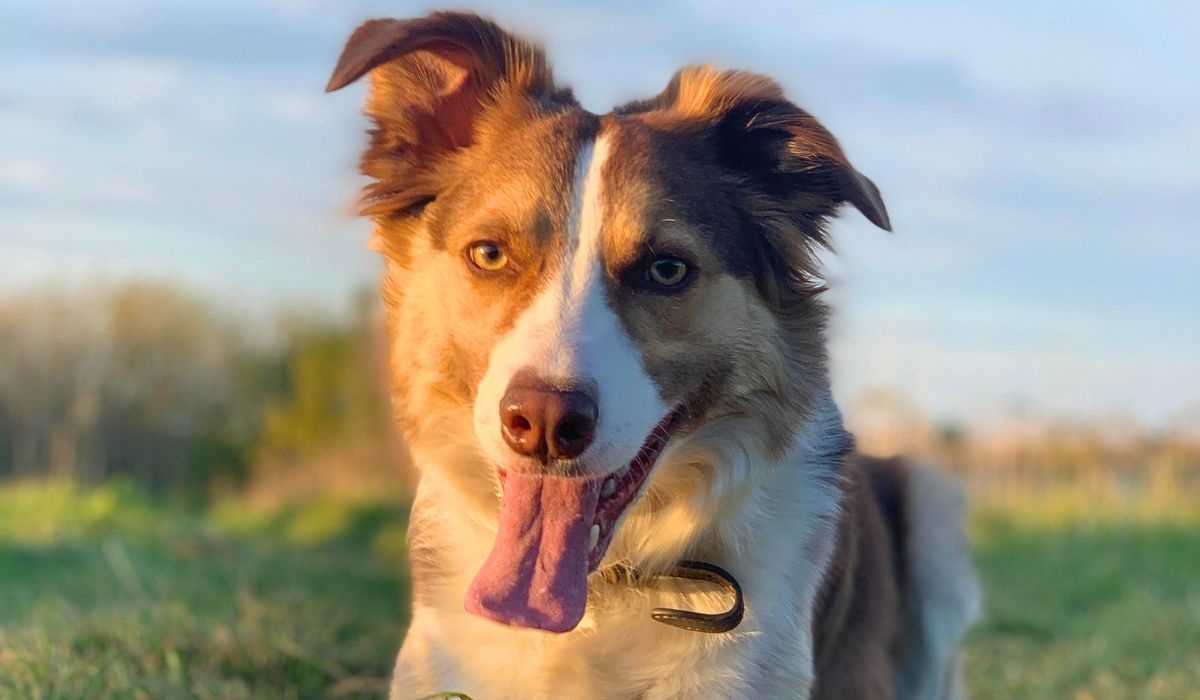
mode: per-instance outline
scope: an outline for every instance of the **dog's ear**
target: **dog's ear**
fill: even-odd
[[[779,85],[767,77],[739,71],[720,71],[704,66],[687,68],[677,73],[660,96],[619,109],[623,113],[645,113],[643,118],[668,128],[703,131],[707,134],[721,164],[748,180],[751,185],[791,216],[806,219],[805,232],[826,244],[820,222],[845,202],[854,206],[871,222],[882,229],[892,230],[888,215],[876,185],[853,168],[833,136],[815,118],[785,98]]]
[[[470,146],[478,139],[480,123],[487,111],[505,100],[524,99],[533,104],[575,104],[569,91],[556,88],[542,50],[506,32],[492,22],[468,13],[435,13],[423,18],[410,20],[377,19],[366,22],[350,36],[326,88],[333,92],[370,73],[372,84],[365,111],[375,121],[371,146],[363,156],[362,171],[377,181],[367,189],[363,212],[370,215],[400,212],[432,200],[437,194],[436,169],[446,156]]]

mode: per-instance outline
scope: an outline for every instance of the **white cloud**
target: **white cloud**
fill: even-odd
[[[22,159],[7,157],[0,157],[0,190],[9,189],[21,192],[40,192],[49,189],[55,180],[48,165],[33,159]]]

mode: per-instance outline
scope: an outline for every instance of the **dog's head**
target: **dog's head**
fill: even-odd
[[[658,534],[681,542],[702,532],[715,505],[745,476],[722,473],[721,450],[765,456],[784,451],[825,381],[824,316],[814,249],[825,242],[824,220],[847,201],[882,228],[890,226],[876,187],[851,167],[834,138],[766,77],[703,67],[681,70],[659,96],[598,116],[582,110],[568,90],[556,86],[542,51],[474,15],[441,13],[413,21],[369,21],[351,36],[328,87],[336,90],[370,73],[371,85],[366,111],[375,123],[361,169],[371,179],[363,209],[376,223],[375,243],[387,261],[385,289],[402,421],[419,462],[453,485],[468,507],[493,514],[501,491],[495,546],[468,593],[467,609],[510,623],[556,630],[572,629],[583,614],[587,574],[608,556],[650,556]]]

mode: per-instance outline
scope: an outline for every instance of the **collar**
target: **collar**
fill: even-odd
[[[667,608],[655,608],[651,613],[652,620],[685,630],[709,633],[721,633],[733,630],[741,623],[744,615],[744,601],[740,584],[730,573],[718,566],[705,562],[684,560],[665,573],[648,575],[625,563],[616,563],[600,571],[602,577],[607,583],[635,586],[650,585],[655,579],[668,578],[679,578],[709,582],[721,586],[734,597],[733,606],[726,612],[713,614]]]

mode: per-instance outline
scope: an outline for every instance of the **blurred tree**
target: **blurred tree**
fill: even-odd
[[[302,317],[285,322],[274,338],[251,343],[246,325],[221,316],[210,304],[169,284],[135,283],[112,290],[36,294],[0,302],[0,477],[58,474],[92,483],[123,474],[152,492],[194,502],[202,501],[216,488],[237,487],[252,475],[256,461],[298,458],[381,440],[389,425],[377,355],[378,341],[373,304],[364,297],[348,321],[339,322]]]
[[[260,457],[295,457],[311,455],[334,444],[375,439],[386,430],[387,420],[383,405],[380,376],[375,367],[376,324],[370,310],[361,305],[349,327],[326,324],[301,323],[294,326],[285,345],[285,388],[282,394],[270,401],[265,412],[258,448]]]
[[[279,350],[252,348],[238,324],[220,318],[208,304],[170,285],[137,282],[114,290],[37,294],[0,303],[0,476],[59,474],[94,483],[118,474],[128,475],[148,490],[194,500],[202,499],[215,479],[238,480],[245,476],[249,451],[257,436],[259,419],[272,387],[256,379],[271,374],[261,367],[278,363]]]

